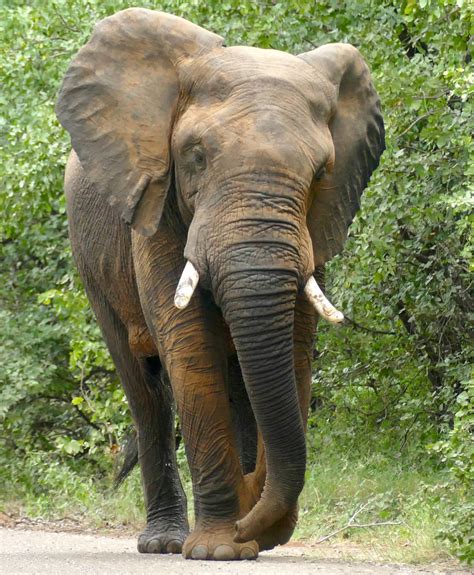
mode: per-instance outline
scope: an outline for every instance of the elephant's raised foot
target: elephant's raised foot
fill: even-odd
[[[139,536],[137,546],[139,552],[142,553],[169,554],[178,554],[182,552],[183,546],[187,533],[181,530],[164,529],[157,526],[147,526],[143,532]]]
[[[183,555],[186,559],[228,561],[231,560],[252,560],[257,558],[259,549],[256,541],[252,541],[240,544],[233,541],[235,533],[234,523],[222,526],[211,526],[204,528],[197,527],[188,537],[185,542],[183,548]]]
[[[298,514],[298,510],[297,507],[291,510],[284,516],[259,536],[257,540],[260,551],[269,550],[279,545],[283,545],[289,541],[294,531],[297,522]]]

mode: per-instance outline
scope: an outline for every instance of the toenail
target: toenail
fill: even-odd
[[[158,539],[154,539],[150,541],[149,540],[147,547],[147,551],[150,553],[160,553],[161,551],[161,544],[159,540]]]
[[[235,559],[235,554],[234,550],[231,546],[226,544],[223,544],[218,546],[215,550],[212,557],[216,560],[222,561],[227,560],[231,560]]]
[[[240,553],[240,558],[246,560],[251,560],[256,559],[257,555],[257,553],[252,549],[248,547],[243,547]]]
[[[169,553],[180,553],[182,549],[182,545],[180,541],[176,540],[172,540],[167,544],[166,548],[166,552]]]
[[[208,550],[207,546],[203,545],[198,545],[193,548],[193,549],[191,553],[191,558],[194,559],[199,560],[203,560],[207,559],[208,551]]]

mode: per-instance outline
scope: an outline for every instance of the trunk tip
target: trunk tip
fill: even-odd
[[[245,524],[243,526],[243,521],[241,520],[236,522],[235,527],[235,531],[234,542],[239,543],[244,543],[252,540],[254,537],[248,533],[248,529],[246,529]]]

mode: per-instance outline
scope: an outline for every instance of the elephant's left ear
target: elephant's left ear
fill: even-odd
[[[384,128],[379,99],[372,83],[369,70],[358,50],[349,44],[328,44],[298,56],[313,67],[316,74],[321,77],[323,83],[329,82],[334,88],[335,98],[329,126],[335,150],[335,160],[332,170],[321,179],[313,182],[314,199],[308,215],[308,226],[312,238],[315,263],[315,267],[323,264],[342,251],[350,225],[359,207],[360,197],[367,184],[372,173],[378,165],[380,157],[385,147],[384,140]]]

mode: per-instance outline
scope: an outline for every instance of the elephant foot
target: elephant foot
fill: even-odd
[[[184,542],[187,536],[187,531],[183,529],[170,528],[166,529],[158,525],[147,525],[144,531],[139,535],[138,539],[137,548],[140,553],[171,554],[178,554],[182,552]]]
[[[291,510],[284,516],[264,532],[257,538],[258,546],[261,551],[273,549],[275,547],[279,545],[283,545],[289,541],[295,529],[298,517],[298,508],[296,507]]]
[[[225,561],[234,560],[253,560],[257,558],[259,549],[256,541],[252,541],[240,544],[233,541],[235,533],[235,522],[224,525],[216,526],[198,527],[189,535],[184,544],[183,550],[184,559]]]

